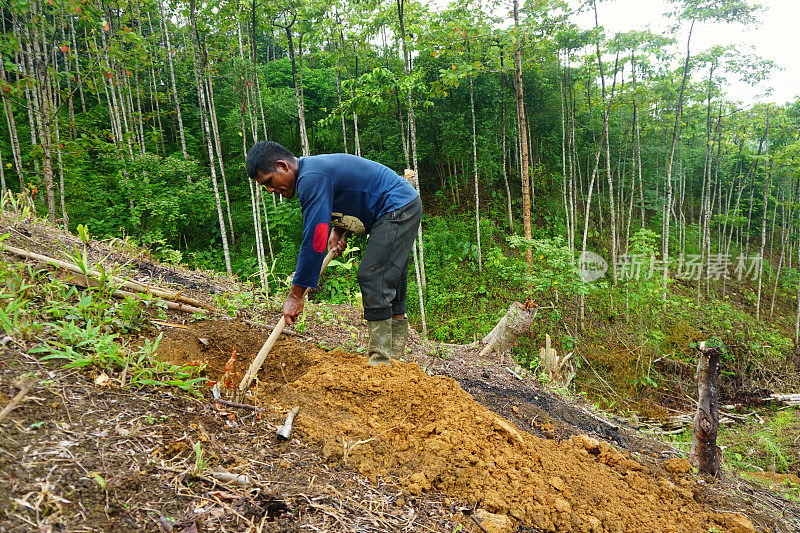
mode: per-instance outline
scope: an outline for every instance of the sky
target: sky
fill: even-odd
[[[738,82],[730,82],[725,91],[730,100],[739,100],[746,104],[762,102],[788,103],[800,95],[800,54],[797,50],[800,16],[800,0],[760,0],[764,9],[758,16],[760,23],[756,26],[713,24],[696,24],[692,37],[691,53],[695,54],[715,45],[737,44],[741,51],[757,54],[763,58],[773,61],[784,70],[775,69],[767,80],[754,87]],[[661,15],[670,10],[670,4],[665,0],[609,0],[598,2],[598,20],[600,25],[605,27],[607,37],[631,30],[642,30],[649,26],[654,33],[666,33],[666,28],[674,21]],[[571,21],[584,28],[594,27],[594,14],[590,11],[577,16]],[[679,35],[681,50],[685,53],[685,32]]]

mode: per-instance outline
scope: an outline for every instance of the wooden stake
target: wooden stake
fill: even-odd
[[[719,394],[718,381],[720,370],[720,361],[721,349],[717,347],[705,348],[705,343],[701,343],[700,348],[701,352],[697,367],[698,391],[698,408],[694,421],[692,446],[688,461],[701,472],[717,477],[721,476],[720,461],[721,452],[716,443],[719,422],[718,399]]]

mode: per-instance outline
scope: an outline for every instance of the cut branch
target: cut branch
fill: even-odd
[[[0,421],[2,421],[15,407],[21,403],[24,398],[36,383],[36,379],[30,378],[23,381],[21,385],[21,389],[0,412]]]
[[[102,274],[94,270],[88,270],[84,271],[76,265],[47,256],[10,246],[6,246],[4,250],[18,256],[46,263],[67,271],[84,276],[86,280],[86,287],[89,283],[89,279],[99,280],[105,277],[113,284],[125,289],[139,293],[149,294],[167,301],[168,307],[189,312],[202,312],[200,308],[216,313],[220,312],[215,307],[195,299],[187,297],[181,294],[145,284]],[[119,298],[131,294],[126,291],[116,290],[114,296],[120,293]],[[169,305],[177,303],[177,306]]]

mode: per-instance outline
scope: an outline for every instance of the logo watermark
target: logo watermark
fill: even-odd
[[[578,273],[582,282],[587,283],[596,280],[604,276],[608,269],[608,262],[601,256],[593,252],[587,251],[583,251],[580,256],[578,262]]]
[[[623,254],[617,257],[615,265],[618,280],[627,281],[637,281],[651,279],[655,277],[671,278],[688,281],[734,279],[741,281],[747,279],[758,280],[761,274],[762,257],[758,255],[748,255],[740,254],[734,258],[729,254],[711,254],[705,257],[700,254],[680,254],[675,260],[667,261],[654,255],[636,254]],[[577,269],[580,278],[585,284],[604,277],[609,269],[609,263],[601,256],[591,251],[583,251],[579,257]]]

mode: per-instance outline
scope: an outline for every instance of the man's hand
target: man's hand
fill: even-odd
[[[304,298],[305,288],[293,284],[287,296],[283,306],[283,313],[285,321],[287,325],[292,325],[303,309],[304,305]]]
[[[328,251],[336,250],[336,256],[341,255],[346,248],[347,242],[346,230],[335,226],[333,226],[328,241]]]

